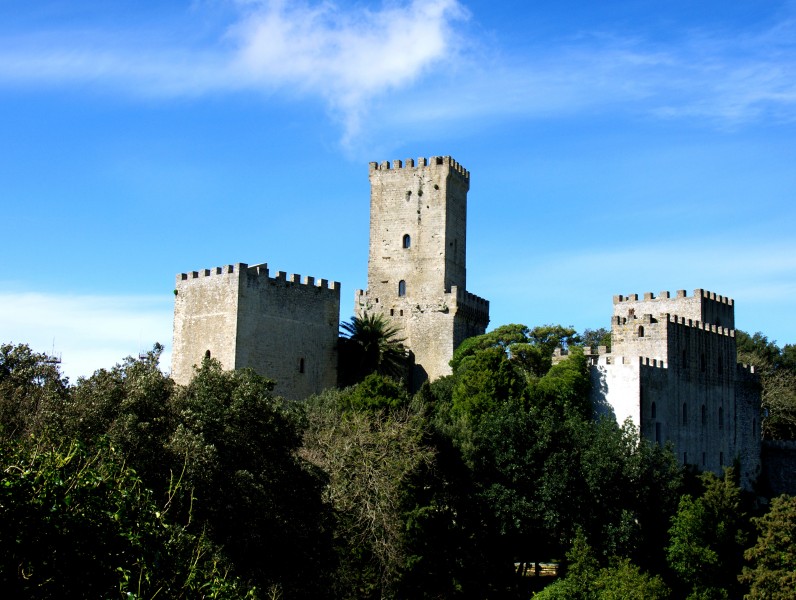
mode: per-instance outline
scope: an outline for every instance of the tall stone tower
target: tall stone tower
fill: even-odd
[[[415,389],[426,379],[432,380],[450,373],[449,362],[456,347],[467,337],[483,334],[489,321],[489,302],[466,291],[466,216],[470,174],[449,156],[415,160],[370,163],[369,173],[371,188],[370,217],[370,237],[367,291],[357,290],[355,302],[355,314],[379,312],[399,329],[414,357],[412,385]]]

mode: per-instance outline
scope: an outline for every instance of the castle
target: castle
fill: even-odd
[[[371,207],[368,291],[356,291],[354,314],[378,313],[398,328],[413,358],[410,386],[415,390],[426,380],[449,374],[453,351],[465,338],[485,333],[489,318],[489,302],[466,291],[466,219],[469,172],[450,157],[435,157],[370,165]],[[204,356],[217,358],[225,369],[251,368],[276,380],[276,393],[298,400],[337,384],[337,350],[340,304],[340,284],[307,277],[302,283],[299,276],[279,272],[271,279],[267,265],[248,266],[244,263],[180,274],[176,277],[172,377],[178,383],[187,384]]]
[[[747,488],[760,471],[760,384],[753,370],[736,364],[733,300],[697,289],[692,296],[679,292],[615,297],[612,324],[612,351],[586,349],[591,365],[593,404],[621,422],[630,417],[643,437],[660,444],[671,442],[681,462],[720,474],[723,467],[740,460],[742,481]],[[489,302],[466,291],[466,218],[470,173],[450,157],[370,163],[370,233],[367,289],[355,292],[354,313],[378,313],[399,330],[413,358],[410,385],[415,390],[424,381],[450,374],[449,362],[456,347],[468,337],[485,333],[489,320]],[[239,264],[179,274],[176,279],[172,376],[180,385],[190,381],[194,366],[205,356],[217,358],[227,370],[249,367],[276,380],[276,392],[288,398],[301,399],[337,384],[340,284],[278,272],[272,279],[267,266]],[[558,350],[556,360],[565,358]]]
[[[611,330],[612,348],[585,349],[591,363],[592,401],[598,412],[611,415],[619,422],[630,419],[644,437],[659,444],[671,443],[676,456],[682,463],[721,475],[723,468],[739,460],[742,485],[748,488],[760,473],[760,401],[759,380],[752,367],[737,364],[733,300],[698,288],[690,297],[681,289],[673,295],[666,291],[655,294],[615,296]]]

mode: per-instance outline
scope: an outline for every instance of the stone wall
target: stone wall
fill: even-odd
[[[355,299],[355,314],[379,312],[398,328],[406,346],[413,352],[415,362],[411,385],[415,389],[426,379],[432,380],[450,373],[449,362],[455,349],[466,337],[483,334],[488,323],[489,302],[466,292],[466,215],[469,172],[450,157],[433,157],[428,159],[370,163],[371,200],[370,205],[370,235],[367,291],[358,290]]]
[[[764,478],[773,497],[782,494],[796,495],[796,441],[764,441],[763,446],[763,460]]]
[[[731,328],[707,321],[713,318],[726,324],[734,324],[733,300],[699,289],[690,298],[682,290],[671,296],[667,291],[655,296],[648,292],[640,301],[637,295],[614,297],[614,315],[612,319],[612,352],[592,355],[593,400],[599,411],[613,415],[620,422],[629,417],[644,437],[661,444],[671,442],[679,462],[721,475],[723,468],[739,459],[743,485],[749,489],[760,472],[760,402],[759,383],[753,371],[737,366],[735,334]]]
[[[300,399],[336,384],[340,289],[339,283],[300,277],[279,272],[271,279],[267,265],[250,266],[240,263],[235,265],[177,276],[175,307],[172,376],[178,383],[184,384],[191,380],[194,365],[200,363],[205,354],[217,358],[225,369],[249,368],[276,381],[275,392],[289,398]]]

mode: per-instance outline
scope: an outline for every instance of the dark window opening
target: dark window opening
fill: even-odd
[[[207,349],[204,355],[206,359],[212,358],[211,357],[211,353],[209,349]]]
[[[390,309],[390,316],[394,316],[394,309]]]
[[[644,337],[644,327],[639,325],[637,333],[638,337]]]
[[[719,429],[723,429],[724,427],[723,409],[721,406],[719,409]]]
[[[657,417],[656,412],[656,403],[654,402],[652,402],[651,407],[651,418],[654,419]]]
[[[687,425],[687,405],[685,402],[682,407],[682,423],[683,425]]]
[[[661,423],[657,422],[655,424],[655,441],[660,445],[662,444],[661,425]]]
[[[406,284],[405,280],[400,280],[398,286],[398,297],[402,297],[406,295]]]
[[[405,234],[403,237],[402,245],[404,249],[407,249],[411,247],[411,239],[409,234]]]
[[[683,455],[683,464],[685,465],[689,464],[687,462],[687,452],[684,452]]]
[[[299,359],[299,373],[305,373],[305,360],[303,357]]]
[[[399,316],[403,316],[403,310],[400,310],[399,312]]]
[[[724,465],[723,452],[720,452],[719,458],[720,466],[722,466]]]

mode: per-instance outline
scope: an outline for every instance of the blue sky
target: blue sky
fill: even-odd
[[[64,371],[74,379],[162,342],[170,350],[174,274],[236,262],[268,262],[272,269],[342,281],[342,319],[352,314],[354,291],[366,285],[368,230],[368,162],[449,154],[471,171],[468,224],[468,290],[491,300],[492,325],[562,323],[579,328],[609,326],[613,294],[703,288],[735,298],[737,327],[764,333],[781,344],[796,342],[796,235],[796,3],[760,0],[578,1],[495,2],[456,0],[337,2],[229,0],[154,2],[82,0],[63,2],[0,1],[0,227],[4,250],[0,268],[0,338],[62,353]]]

